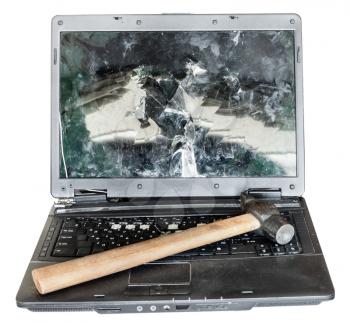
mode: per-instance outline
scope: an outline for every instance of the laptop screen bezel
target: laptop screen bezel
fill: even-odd
[[[64,198],[73,197],[75,192],[81,190],[105,190],[108,196],[115,197],[168,197],[215,196],[239,196],[240,192],[252,188],[265,188],[280,189],[285,196],[301,196],[304,191],[304,146],[303,113],[302,56],[301,19],[297,14],[258,14],[250,15],[246,14],[222,15],[182,15],[96,15],[74,16],[55,16],[52,20],[52,44],[51,53],[52,57],[51,70],[51,194],[57,198]],[[59,156],[60,152],[59,84],[60,72],[60,33],[70,31],[227,31],[229,30],[292,30],[294,34],[294,52],[296,119],[296,141],[297,175],[292,177],[212,177],[188,178],[60,178],[59,174],[60,160]]]

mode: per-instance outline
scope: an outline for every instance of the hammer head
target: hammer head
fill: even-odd
[[[254,196],[250,195],[249,192],[243,192],[241,195],[241,206],[244,211],[253,215],[260,221],[262,230],[265,232],[268,237],[280,244],[285,244],[291,241],[293,237],[295,232],[294,227],[290,224],[281,216],[279,211],[271,201],[259,200],[255,199]]]

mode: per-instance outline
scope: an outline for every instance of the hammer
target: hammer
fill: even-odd
[[[268,201],[258,200],[245,191],[241,196],[241,206],[245,214],[218,221],[171,234],[165,234],[159,237],[83,257],[32,270],[33,281],[40,294],[45,294],[105,276],[115,273],[188,250],[255,230],[262,229],[269,238],[280,244],[285,244],[291,241],[294,235],[294,227],[283,219],[274,204]]]

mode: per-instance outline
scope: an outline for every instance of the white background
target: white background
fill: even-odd
[[[345,0],[322,1],[242,0],[238,1],[212,0],[133,1],[82,0],[20,1],[1,1],[0,8],[0,162],[0,216],[0,250],[1,254],[0,317],[2,322],[14,321],[31,322],[57,322],[75,320],[87,323],[98,320],[106,322],[124,321],[161,322],[165,320],[170,323],[187,320],[201,321],[268,322],[276,321],[287,322],[305,321],[322,322],[339,319],[346,320],[348,302],[350,241],[348,236],[350,187],[349,169],[350,109],[349,20],[350,10],[349,2]],[[103,316],[93,313],[33,313],[16,307],[15,296],[53,200],[49,192],[50,160],[49,156],[50,134],[50,18],[57,14],[94,14],[157,13],[163,12],[220,13],[263,13],[296,12],[302,16],[303,28],[306,161],[306,189],[305,196],[326,258],[336,291],[336,299],[317,306],[298,307],[256,308],[250,311],[198,313],[110,315]]]

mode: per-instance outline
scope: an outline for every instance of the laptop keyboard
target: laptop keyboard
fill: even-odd
[[[158,237],[163,234],[173,233],[179,230],[183,230],[212,222],[216,220],[227,218],[228,216],[217,217],[207,216],[155,217],[125,218],[99,217],[92,217],[65,217],[60,232],[54,246],[51,256],[56,257],[77,257],[84,256],[146,240]],[[303,251],[296,235],[289,244],[283,246],[273,242],[266,238],[260,230],[227,239],[198,248],[186,251],[175,255],[179,257],[192,256],[238,255],[251,254],[265,257],[270,256],[297,254]],[[292,219],[286,211],[284,215],[288,222],[293,223]]]

